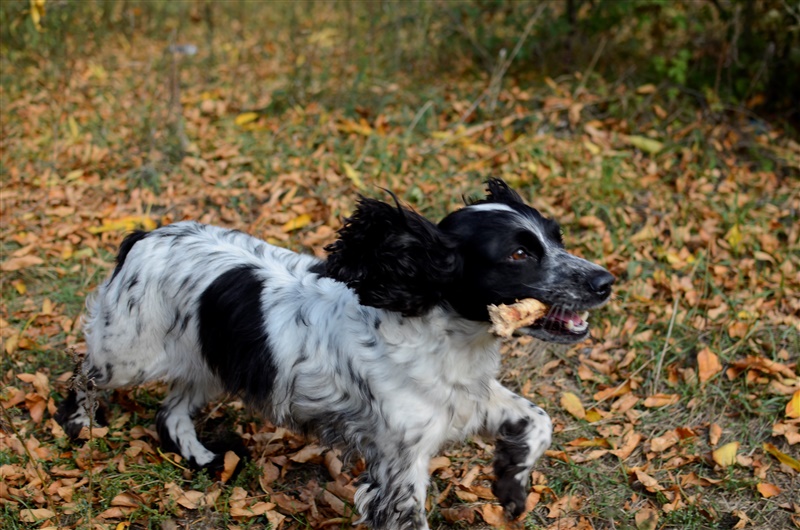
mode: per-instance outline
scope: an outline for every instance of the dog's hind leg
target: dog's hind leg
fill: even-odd
[[[527,400],[503,387],[499,382],[493,381],[490,398],[486,412],[486,423],[483,429],[497,438],[494,468],[496,479],[492,487],[493,492],[511,518],[516,518],[524,512],[528,489],[529,475],[534,464],[550,445],[552,436],[552,423],[545,411]]]
[[[207,467],[212,468],[217,467],[221,464],[223,455],[215,453],[202,444],[198,438],[193,421],[193,416],[219,393],[218,387],[210,382],[175,382],[171,384],[170,390],[156,416],[156,426],[161,444],[164,450],[177,453],[184,457],[192,467],[199,468]]]

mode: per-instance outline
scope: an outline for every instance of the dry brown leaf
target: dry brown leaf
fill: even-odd
[[[632,430],[626,433],[622,440],[621,446],[617,449],[610,452],[622,460],[626,460],[633,452],[639,444],[644,436]]]
[[[299,463],[305,463],[313,460],[317,462],[325,451],[325,448],[316,444],[311,443],[302,447],[301,450],[291,456],[289,460]]]
[[[670,430],[661,436],[651,439],[651,450],[655,452],[662,452],[672,447],[680,441],[680,437],[676,430]]]
[[[223,465],[223,469],[220,475],[220,479],[223,484],[227,482],[233,475],[240,461],[240,457],[236,453],[232,451],[227,451],[224,456]]]
[[[445,520],[452,524],[459,523],[465,523],[471,525],[475,522],[475,508],[471,506],[462,504],[457,504],[451,507],[439,509]]]
[[[757,488],[758,492],[765,498],[769,498],[781,494],[781,489],[777,486],[770,483],[758,483]]]
[[[657,480],[643,471],[639,469],[635,469],[634,473],[637,479],[648,491],[653,492],[662,491],[664,488],[659,484]]]
[[[709,428],[709,442],[711,446],[715,446],[718,444],[722,434],[722,428],[716,423],[712,423]]]
[[[677,394],[655,394],[655,395],[647,397],[644,402],[644,406],[650,408],[657,408],[674,405],[679,402],[680,396]]]
[[[444,469],[450,466],[451,463],[449,458],[445,456],[439,456],[431,459],[429,463],[429,474],[432,474],[441,469]]]
[[[283,511],[289,514],[294,514],[303,512],[309,509],[310,505],[283,493],[276,492],[270,495],[270,501],[274,502]]]
[[[717,355],[708,348],[705,348],[697,354],[698,372],[698,376],[701,383],[705,383],[715,375],[722,371],[722,366]]]
[[[644,507],[635,514],[634,518],[637,530],[654,530],[657,528],[659,516],[657,511],[649,507]]]
[[[45,262],[41,258],[31,255],[16,257],[8,259],[1,263],[0,264],[0,270],[7,272],[15,271],[34,266],[42,265]]]
[[[55,517],[55,514],[52,510],[44,508],[38,508],[36,509],[23,509],[19,511],[21,521],[27,523],[33,523],[41,521]]]
[[[484,504],[481,509],[481,513],[482,517],[486,523],[493,527],[506,527],[506,521],[503,509],[501,506],[494,504]]]

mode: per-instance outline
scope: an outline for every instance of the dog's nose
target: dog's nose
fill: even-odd
[[[600,294],[607,294],[610,290],[615,281],[615,277],[607,271],[603,270],[590,277],[588,281],[589,288],[594,292]]]

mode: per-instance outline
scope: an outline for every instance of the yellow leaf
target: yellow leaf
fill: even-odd
[[[312,221],[311,217],[307,214],[301,214],[284,224],[281,228],[282,231],[286,233],[300,229],[308,225]]]
[[[630,241],[634,243],[649,241],[658,237],[658,233],[653,225],[647,224],[638,231],[637,233],[630,237]]]
[[[581,402],[579,397],[569,391],[562,394],[560,402],[562,407],[574,417],[578,419],[584,419],[586,416],[586,412],[584,407]]]
[[[41,25],[41,20],[45,15],[46,11],[45,6],[46,0],[30,0],[30,16],[36,30],[40,32],[44,30]]]
[[[352,167],[349,163],[343,161],[342,165],[346,176],[352,181],[356,188],[360,190],[364,190],[365,186],[360,176],[359,172]]]
[[[601,149],[599,146],[592,142],[588,140],[584,140],[583,143],[584,147],[593,155],[597,155],[601,153]]]
[[[782,463],[788,466],[796,471],[800,472],[800,461],[797,460],[787,455],[779,450],[773,445],[768,443],[764,443],[762,447],[765,451],[773,456],[777,459]]]
[[[131,522],[125,521],[117,524],[117,525],[114,530],[127,530],[130,526]]]
[[[355,133],[364,136],[371,136],[374,132],[371,126],[362,118],[359,123],[352,120],[348,119],[344,120],[336,126],[339,131],[347,133]]]
[[[626,136],[625,139],[630,145],[650,154],[655,154],[663,149],[663,143],[647,137],[633,135],[631,136]]]
[[[144,215],[138,216],[129,216],[114,220],[103,220],[102,225],[98,227],[89,227],[88,231],[93,234],[115,231],[131,231],[138,228],[142,228],[149,231],[154,229],[158,226],[154,220]]]
[[[590,423],[594,423],[604,418],[599,411],[593,408],[586,411],[585,419]]]
[[[42,307],[41,314],[44,315],[51,315],[53,311],[53,305],[52,301],[48,298],[45,298],[43,302]]]
[[[712,459],[723,469],[735,464],[736,462],[736,456],[739,446],[739,442],[731,442],[720,447],[712,452]]]
[[[20,295],[22,295],[26,294],[27,290],[27,288],[25,284],[21,279],[17,279],[12,282],[12,285]]]
[[[65,175],[64,180],[68,182],[70,182],[78,179],[83,176],[84,172],[83,169],[77,169],[69,172]]]
[[[248,124],[257,120],[260,115],[256,112],[245,112],[240,114],[236,117],[234,121],[236,125],[241,126]]]
[[[79,129],[77,122],[74,117],[70,115],[67,121],[69,129],[71,135],[73,140],[78,139],[80,134]]]
[[[789,401],[786,406],[785,413],[788,418],[800,418],[800,390],[796,390]]]
[[[765,498],[769,498],[781,494],[781,489],[777,486],[770,483],[760,483],[757,485],[757,489],[761,495]]]
[[[734,224],[725,236],[725,240],[728,242],[732,249],[736,250],[741,242],[743,237],[738,224]]]

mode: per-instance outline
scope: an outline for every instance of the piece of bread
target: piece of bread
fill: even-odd
[[[500,337],[506,338],[511,337],[516,330],[522,328],[532,325],[535,321],[545,316],[550,308],[538,300],[531,298],[522,300],[510,305],[503,304],[497,305],[491,305],[488,307],[490,319],[492,323],[491,332]]]

